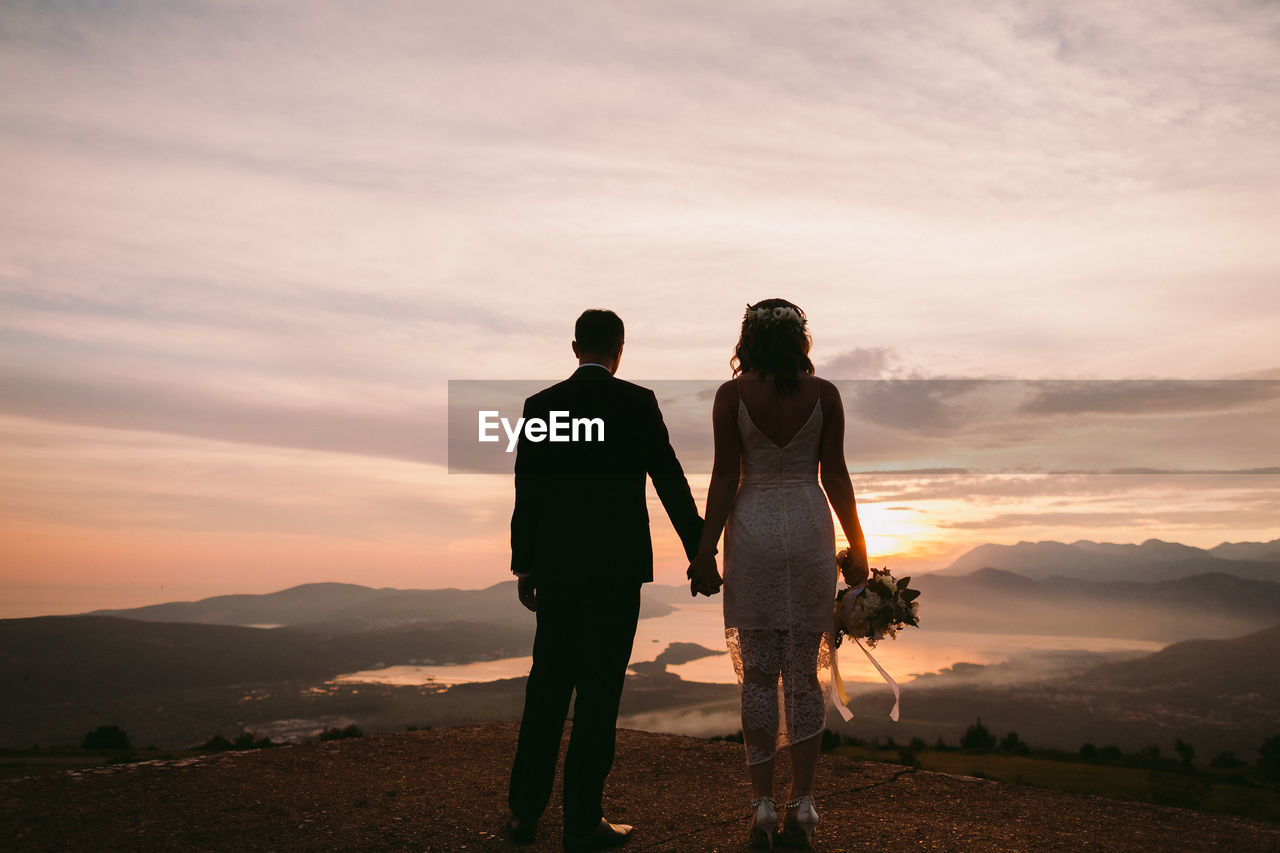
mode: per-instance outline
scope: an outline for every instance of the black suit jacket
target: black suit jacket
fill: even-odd
[[[538,582],[594,583],[603,580],[646,582],[653,580],[653,558],[645,493],[646,475],[652,478],[655,489],[682,542],[689,560],[696,554],[702,526],[687,480],[672,447],[653,391],[616,378],[601,366],[583,365],[568,379],[526,399],[523,418],[549,420],[552,411],[568,412],[570,418],[600,418],[604,424],[604,441],[531,441],[522,430],[515,465],[515,504],[511,524],[512,572],[533,574]]]

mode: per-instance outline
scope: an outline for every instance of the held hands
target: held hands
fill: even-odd
[[[686,574],[690,581],[691,598],[700,593],[708,597],[718,593],[724,581],[718,571],[714,553],[705,554],[699,553],[690,564]]]

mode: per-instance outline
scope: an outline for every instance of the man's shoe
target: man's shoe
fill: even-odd
[[[535,840],[537,832],[536,822],[523,820],[513,815],[504,828],[503,833],[506,838],[515,844],[524,845],[530,844]]]
[[[585,835],[565,836],[564,843],[564,848],[567,853],[579,853],[579,851],[594,851],[617,847],[626,844],[634,831],[634,827],[624,824],[612,824],[602,818],[598,826],[593,830]]]

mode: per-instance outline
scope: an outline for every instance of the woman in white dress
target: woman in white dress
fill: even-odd
[[[747,308],[733,359],[734,378],[718,388],[713,407],[715,458],[698,555],[688,568],[693,590],[711,593],[723,582],[726,636],[740,683],[744,745],[753,789],[751,841],[772,845],[779,817],[773,795],[774,759],[779,748],[789,745],[792,779],[782,840],[810,842],[818,817],[812,798],[812,785],[825,724],[836,569],[832,508],[856,557],[845,578],[852,586],[864,581],[868,573],[866,548],[843,452],[844,416],[836,386],[813,375],[806,316],[797,306],[783,299],[768,299]],[[716,570],[714,554],[723,530],[725,542],[723,581]]]

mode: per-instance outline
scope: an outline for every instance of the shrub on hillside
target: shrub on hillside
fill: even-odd
[[[126,750],[131,748],[127,734],[116,725],[100,725],[94,730],[87,733],[82,740],[81,748],[90,749],[113,749]]]
[[[234,740],[234,747],[238,749],[263,748],[271,747],[277,745],[268,738],[264,737],[256,739],[251,731],[245,730]]]
[[[841,735],[828,729],[824,729],[821,735],[820,751],[824,753],[830,753],[841,744]]]
[[[1159,746],[1153,744],[1139,750],[1134,754],[1133,758],[1135,766],[1153,769],[1159,769],[1164,766],[1165,762],[1161,755],[1161,751]]]
[[[325,741],[349,738],[360,737],[363,733],[359,727],[355,724],[351,724],[343,728],[336,727],[328,728],[321,732],[319,736],[319,741]]]
[[[960,745],[962,749],[973,750],[990,750],[996,748],[996,739],[984,725],[979,717],[976,722],[968,727],[961,738]]]
[[[1243,766],[1244,762],[1237,757],[1233,751],[1224,751],[1217,754],[1209,763],[1210,767],[1218,769],[1234,769]]]
[[[1011,731],[999,742],[999,750],[1017,755],[1028,755],[1030,752],[1030,746],[1026,742],[1021,740],[1016,732]]]
[[[1260,756],[1259,764],[1265,777],[1270,780],[1280,780],[1280,735],[1275,735],[1263,743],[1258,749]]]
[[[1183,766],[1189,768],[1192,766],[1194,755],[1194,748],[1189,744],[1180,739],[1176,739],[1174,748],[1180,759]]]
[[[204,743],[196,748],[199,751],[204,751],[213,752],[230,750],[235,748],[234,744],[224,736],[220,734],[214,736]]]

